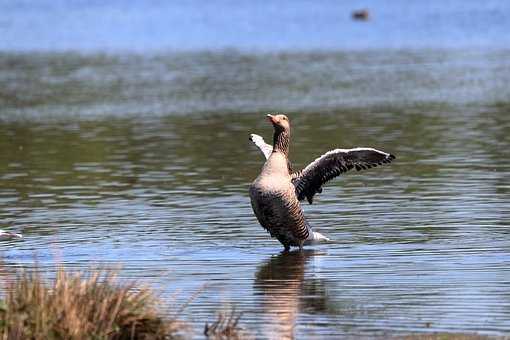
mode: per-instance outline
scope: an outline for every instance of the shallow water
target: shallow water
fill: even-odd
[[[243,313],[242,324],[258,337],[286,338],[321,338],[363,334],[371,336],[417,332],[446,331],[504,334],[510,330],[510,240],[509,225],[510,174],[509,51],[434,50],[358,52],[284,53],[252,54],[232,52],[155,55],[3,54],[0,58],[0,150],[0,218],[3,228],[24,233],[23,240],[2,241],[3,279],[12,278],[12,268],[33,266],[35,255],[40,266],[51,272],[56,261],[72,268],[85,268],[95,264],[122,265],[121,276],[151,283],[170,304],[186,301],[194,292],[200,292],[184,312],[199,332],[204,322],[213,320],[217,309],[232,306]],[[251,210],[246,189],[263,164],[263,156],[248,142],[249,133],[259,133],[271,141],[271,128],[263,118],[268,109],[288,112],[294,127],[291,157],[298,168],[333,147],[371,146],[396,154],[397,160],[391,165],[348,174],[329,183],[313,205],[304,207],[311,226],[334,240],[331,244],[314,246],[301,253],[280,254],[282,247],[258,225]]]

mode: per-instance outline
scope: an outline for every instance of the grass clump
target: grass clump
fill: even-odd
[[[165,320],[158,309],[159,302],[150,289],[137,287],[134,283],[119,283],[112,271],[98,270],[85,273],[68,273],[59,268],[55,279],[46,281],[36,272],[21,272],[13,282],[8,283],[5,297],[0,306],[0,339],[171,339],[182,330],[182,324],[176,320]]]
[[[206,323],[204,330],[204,334],[208,340],[238,340],[247,339],[251,338],[239,327],[239,321],[243,313],[236,313],[235,309],[230,312],[220,312],[218,315],[216,320],[211,324]]]

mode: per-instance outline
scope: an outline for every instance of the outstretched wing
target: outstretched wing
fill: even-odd
[[[392,155],[372,148],[355,148],[353,149],[336,149],[326,153],[311,163],[299,172],[292,174],[292,182],[295,186],[296,194],[299,200],[303,200],[306,197],[309,203],[312,204],[314,194],[322,191],[322,185],[337,176],[354,168],[359,171],[359,170],[371,168],[385,163],[389,163],[396,157]]]
[[[250,135],[249,139],[261,150],[267,160],[271,154],[273,150],[273,147],[265,142],[263,138],[263,137],[260,136],[256,134],[250,134]]]

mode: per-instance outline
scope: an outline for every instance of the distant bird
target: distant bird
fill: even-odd
[[[369,19],[369,11],[366,9],[359,9],[361,10],[357,10],[353,11],[351,15],[354,20],[365,21]]]
[[[12,239],[17,238],[22,238],[22,235],[20,234],[14,233],[0,229],[0,240]]]
[[[267,117],[274,127],[273,147],[265,142],[263,138],[251,133],[250,138],[266,157],[266,161],[259,175],[250,186],[249,191],[252,208],[260,224],[270,233],[271,237],[279,239],[287,252],[291,246],[302,248],[304,245],[329,240],[326,236],[312,230],[304,216],[300,202],[306,198],[312,205],[314,194],[322,192],[322,185],[337,176],[354,168],[357,170],[366,169],[391,162],[396,156],[371,148],[335,149],[325,153],[300,171],[292,172],[291,165],[288,158],[290,142],[290,123],[288,117],[282,114],[274,115],[268,114]]]

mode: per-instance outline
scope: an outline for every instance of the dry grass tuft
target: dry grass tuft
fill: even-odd
[[[238,340],[245,339],[249,338],[247,334],[239,327],[239,321],[243,313],[238,313],[234,310],[230,311],[232,312],[226,313],[220,312],[218,315],[217,320],[210,325],[207,322],[204,329],[204,334],[208,339],[221,340]]]
[[[173,338],[182,328],[183,324],[175,320],[164,320],[160,315],[158,309],[159,303],[150,289],[135,287],[134,283],[118,283],[113,271],[98,270],[85,273],[66,273],[63,269],[59,269],[55,279],[46,283],[37,272],[21,272],[16,279],[8,285],[5,300],[0,307],[0,338],[5,339],[165,339]]]

